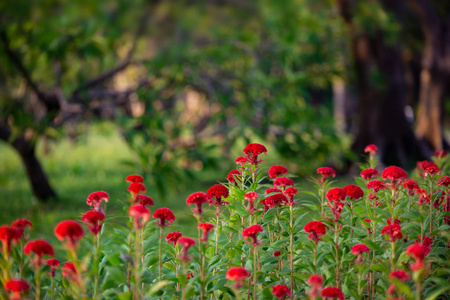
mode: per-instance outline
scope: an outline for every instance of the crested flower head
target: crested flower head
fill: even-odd
[[[258,238],[257,240],[257,235],[261,232],[263,232],[263,228],[258,224],[255,224],[244,229],[242,235],[246,241],[249,237],[251,240],[251,244],[254,246],[259,245]]]
[[[313,274],[308,278],[307,282],[311,287],[309,291],[308,292],[308,296],[311,298],[309,299],[314,299],[320,297],[323,284],[323,279],[321,275]]]
[[[140,205],[147,206],[152,206],[154,205],[154,201],[153,200],[151,197],[145,195],[139,194],[138,196],[137,194],[136,200]]]
[[[129,182],[134,183],[132,182],[139,183],[143,183],[144,181],[143,177],[139,175],[128,175],[126,178],[126,182]]]
[[[375,169],[371,168],[364,169],[366,170],[361,171],[360,175],[363,179],[367,180],[371,180],[379,176],[379,172]]]
[[[400,221],[396,218],[392,223],[392,219],[388,219],[387,222],[387,226],[386,226],[382,229],[381,234],[389,237],[388,241],[393,242],[394,242],[398,240],[399,239],[403,238],[403,236],[401,232],[401,228]]]
[[[50,272],[48,274],[49,276],[54,277],[56,272],[56,267],[57,269],[60,265],[60,261],[59,260],[54,258],[51,258],[47,260],[46,264],[49,266],[50,266]]]
[[[343,188],[344,191],[350,199],[355,200],[357,200],[364,197],[364,193],[360,187],[352,184],[349,184]]]
[[[400,167],[394,166],[390,166],[386,168],[383,170],[382,175],[383,180],[388,180],[392,181],[393,184],[396,183],[401,180],[408,178],[408,176],[406,172],[402,169]]]
[[[62,268],[62,275],[69,280],[74,282],[78,284],[77,271],[75,265],[71,262],[65,262],[65,263]]]
[[[417,164],[417,170],[420,176],[423,178],[425,174],[424,173],[425,170],[430,167],[437,167],[437,166],[434,162],[430,161],[418,161]]]
[[[229,172],[227,176],[227,180],[235,185],[237,185],[237,184],[236,180],[241,181],[242,179],[241,173],[237,170],[233,170]]]
[[[3,287],[5,292],[9,293],[9,295],[8,299],[15,300],[25,299],[25,298],[23,294],[27,293],[30,289],[30,288],[29,284],[25,281],[20,279],[12,278],[14,279],[6,280],[4,283]]]
[[[96,235],[97,236],[101,229],[103,225],[103,221],[105,220],[105,216],[103,212],[101,211],[87,211],[82,217],[82,222],[84,222],[88,227],[92,234]]]
[[[419,189],[419,187],[416,181],[412,179],[408,180],[409,181],[404,182],[403,187],[408,191],[408,195],[413,197],[415,190]]]
[[[87,199],[86,203],[94,208],[94,210],[101,211],[101,205],[103,201],[107,203],[109,199],[109,195],[105,192],[103,191],[98,191],[90,194]]]
[[[282,189],[287,187],[288,186],[293,186],[294,184],[294,182],[290,179],[286,177],[278,177],[274,182],[274,187],[281,187]]]
[[[208,241],[208,236],[210,232],[214,227],[214,225],[209,223],[202,223],[198,225],[198,229],[201,229],[203,233],[201,238],[198,240],[206,242]]]
[[[166,237],[166,241],[168,244],[173,243],[174,246],[177,245],[178,240],[182,237],[182,234],[179,232],[171,232],[173,233],[169,233]]]
[[[23,230],[22,230],[4,225],[0,226],[0,240],[2,241],[3,249],[5,249],[8,254],[11,248],[11,244],[14,242],[15,243],[19,241],[23,236]]]
[[[288,173],[288,169],[286,167],[279,165],[275,165],[271,167],[270,167],[268,171],[269,177],[272,179],[276,179],[281,175],[287,174]]]
[[[397,270],[390,273],[389,276],[391,278],[395,278],[401,281],[405,281],[411,279],[411,278],[408,272],[405,271],[400,269],[401,270]]]
[[[438,181],[437,185],[440,186],[445,186],[447,189],[450,185],[450,176],[444,176],[442,177],[438,180]]]
[[[427,203],[429,204],[431,200],[429,196],[426,191],[427,190],[421,189],[416,189],[416,194],[419,196],[418,203],[421,206]]]
[[[383,189],[384,190],[387,188],[385,183],[379,180],[372,180],[367,184],[367,188],[370,189],[371,189],[376,193],[381,190]]]
[[[235,281],[234,285],[233,283],[233,288],[237,290],[241,289],[244,285],[245,281],[249,276],[250,278],[250,274],[245,268],[241,267],[232,267],[227,270],[226,275],[226,279],[231,281]]]
[[[435,152],[435,157],[439,158],[437,159],[442,158],[447,156],[447,152],[446,152],[443,150],[439,150]]]
[[[243,156],[239,156],[241,157],[238,157],[235,161],[237,165],[239,165],[244,166],[247,161],[248,161],[246,157]]]
[[[188,196],[186,202],[188,206],[195,205],[192,209],[193,213],[201,217],[202,211],[203,213],[202,206],[204,204],[205,204],[209,203],[211,198],[206,194],[202,192],[197,192]]]
[[[288,199],[288,200],[286,204],[291,206],[297,203],[293,201],[294,196],[298,193],[298,190],[296,188],[292,187],[288,187],[284,192],[284,194]]]
[[[249,214],[253,216],[256,209],[254,206],[254,201],[259,198],[259,197],[258,193],[254,192],[249,192],[245,194],[244,197],[245,200],[249,201],[249,203],[247,209],[249,213]]]
[[[142,183],[138,182],[131,182],[127,190],[132,194],[133,198],[133,203],[134,201],[134,197],[135,199],[137,195],[141,193],[145,193],[147,189],[146,188]]]
[[[261,200],[259,203],[263,203],[265,207],[264,210],[265,212],[270,209],[276,207],[280,206],[282,204],[286,203],[288,200],[284,194],[280,193],[279,193],[267,197]]]
[[[143,228],[150,218],[151,214],[150,210],[145,207],[145,206],[139,204],[135,204],[129,207],[129,216],[133,218],[133,224],[135,229],[139,229]]]
[[[42,260],[42,256],[46,255],[49,256],[54,256],[54,250],[50,243],[44,240],[30,240],[24,247],[24,252],[26,255],[30,255],[31,253],[35,253],[35,257],[30,259],[30,262],[33,266],[38,267],[42,265],[45,261]]]
[[[441,173],[440,169],[436,166],[431,166],[427,168],[424,170],[424,174],[426,178],[428,176],[433,177],[435,175],[440,175]]]
[[[250,143],[245,147],[243,151],[247,158],[247,161],[252,165],[256,166],[262,162],[262,160],[257,157],[262,154],[267,154],[267,150],[265,146],[261,144],[255,143]]]
[[[66,220],[59,223],[55,228],[54,232],[56,236],[60,241],[64,241],[65,245],[68,249],[74,249],[78,245],[78,241],[82,239],[84,235],[84,232],[81,226],[77,221],[71,220]]]
[[[286,285],[279,284],[272,287],[272,294],[280,300],[287,296],[291,295],[291,291],[290,290]]]
[[[337,287],[326,287],[328,288],[324,288],[321,293],[323,298],[329,299],[333,299],[337,298],[340,300],[344,300],[345,298],[343,292]]]
[[[181,245],[182,249],[181,257],[180,258],[184,265],[185,264],[192,258],[192,257],[188,255],[188,252],[189,248],[190,248],[196,244],[195,240],[191,238],[187,237],[182,237],[178,239],[178,243]]]
[[[370,144],[366,146],[364,150],[365,153],[370,153],[370,155],[374,155],[376,152],[378,148],[377,147],[377,146],[373,144]]]
[[[331,189],[327,192],[326,197],[329,201],[344,201],[347,195],[345,191],[341,188],[336,187]]]
[[[224,199],[228,197],[229,196],[229,192],[228,188],[223,185],[219,184],[215,184],[208,189],[206,194],[211,198],[211,200],[210,204],[218,206],[221,206],[230,203],[222,201]]]
[[[427,246],[431,247],[433,243],[433,239],[434,235],[433,237],[428,237],[424,235],[419,235],[418,238],[419,239],[414,241],[417,243],[421,243]]]
[[[424,268],[424,260],[426,256],[430,253],[431,249],[428,245],[425,245],[420,243],[416,243],[407,247],[406,252],[407,256],[411,256],[415,259],[415,263],[410,265],[412,271],[418,271]]]
[[[32,222],[26,219],[17,219],[11,223],[11,227],[14,228],[18,229],[23,230],[26,228],[30,228],[29,229],[33,228]]]
[[[265,192],[266,195],[272,193],[282,193],[283,191],[281,189],[277,188],[268,188]]]
[[[153,218],[159,219],[155,221],[157,225],[162,227],[171,225],[175,219],[175,217],[172,211],[168,208],[160,208],[154,211]]]
[[[326,167],[320,167],[322,168],[318,168],[317,171],[318,174],[322,175],[322,178],[317,181],[321,184],[323,184],[326,180],[327,178],[331,176],[332,178],[336,177],[336,173],[335,172],[332,168]]]
[[[321,221],[311,221],[305,225],[304,230],[306,233],[310,233],[308,239],[315,241],[316,245],[320,240],[320,236],[322,236],[326,234],[326,228],[325,224]]]
[[[355,244],[352,248],[351,250],[352,254],[357,255],[361,254],[365,252],[370,252],[370,249],[364,244]]]

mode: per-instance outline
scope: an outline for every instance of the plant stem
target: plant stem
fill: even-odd
[[[290,278],[290,290],[293,291],[294,289],[294,281],[293,274],[294,272],[293,267],[294,269],[293,262],[293,254],[294,256],[293,245],[294,240],[293,231],[294,231],[293,224],[293,205],[290,205],[290,233],[289,231],[290,239],[290,248],[289,246],[290,251],[289,258]],[[291,293],[290,299],[293,299],[293,297]]]
[[[321,195],[321,217],[323,220],[324,216],[324,193],[325,195],[324,183],[322,184]]]
[[[219,212],[219,208],[217,208],[216,217],[216,233],[215,250],[215,255],[218,255],[218,249],[219,233],[219,226],[220,228],[219,223],[220,220],[219,215],[220,215]]]
[[[140,248],[140,231],[136,229],[135,230],[135,237],[134,262],[133,260],[134,268],[134,276],[135,280],[133,288],[133,299],[136,300],[140,299],[140,255],[141,257]]]
[[[94,266],[93,267],[95,271],[94,276],[94,289],[93,298],[96,299],[97,297],[98,290],[99,272],[99,255],[100,253],[99,238],[97,235],[93,235],[94,242],[93,240],[94,246],[94,263],[93,261]]]
[[[40,286],[40,268],[41,267],[37,266],[35,268],[35,298],[36,300],[40,300],[41,287]]]
[[[352,240],[353,236],[353,231],[354,233],[353,224],[353,202],[354,201],[350,200],[350,214],[351,212],[350,219],[350,226],[351,232],[350,237]]]
[[[339,289],[340,287],[340,280],[339,278],[340,274],[340,262],[339,258],[338,239],[338,225],[336,221],[335,223],[335,245],[336,263],[335,275],[336,277],[336,285]]]
[[[395,242],[391,242],[391,272],[395,271],[395,266],[394,262],[395,254]]]
[[[257,265],[256,267],[257,261],[257,246],[253,246],[253,299],[256,300],[257,298],[256,294],[257,290]]]
[[[160,226],[160,230],[159,247],[159,281],[163,280],[162,279],[162,246],[163,230],[163,226]]]
[[[415,282],[416,284],[416,300],[421,300],[421,283],[420,278]]]

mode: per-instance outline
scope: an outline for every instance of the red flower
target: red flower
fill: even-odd
[[[76,282],[78,285],[77,272],[77,271],[74,264],[71,262],[66,262],[63,266],[62,271],[62,275],[68,279],[68,280]]]
[[[82,222],[84,222],[88,227],[88,228],[91,232],[93,235],[97,236],[101,229],[102,227],[104,219],[105,221],[105,216],[103,212],[99,211],[87,211],[82,217]]]
[[[373,194],[369,194],[369,199],[373,201],[373,204],[371,204],[377,207],[381,206],[384,203],[377,201],[379,198],[379,197]]]
[[[186,279],[188,280],[194,277],[193,273],[191,272],[186,275]]]
[[[14,228],[18,229],[23,230],[26,228],[33,228],[32,222],[26,219],[17,219],[11,223],[11,227]]]
[[[245,268],[239,267],[232,267],[227,270],[226,275],[226,279],[231,281],[235,281],[233,287],[238,290],[242,288],[244,285],[245,281],[249,276],[250,278],[250,274]]]
[[[450,176],[444,176],[438,180],[437,185],[441,185],[446,187],[447,189],[450,185]]]
[[[370,252],[370,251],[369,247],[364,244],[356,244],[352,247],[351,251],[354,255],[358,255],[361,254],[365,252]]]
[[[293,197],[298,193],[298,190],[296,188],[292,187],[288,187],[284,192],[285,196],[289,199],[288,200],[286,204],[291,206],[295,204],[297,203],[293,201]]]
[[[168,208],[160,208],[154,211],[153,218],[157,218],[160,219],[156,221],[156,224],[162,227],[171,225],[175,219],[175,217],[172,211]]]
[[[305,225],[304,230],[306,233],[310,233],[308,239],[315,241],[316,245],[320,240],[320,236],[325,235],[326,233],[326,227],[322,221],[311,221]]]
[[[417,168],[418,172],[421,177],[424,177],[424,171],[428,168],[433,166],[436,167],[438,166],[433,162],[431,161],[418,161],[417,164]]]
[[[429,253],[431,249],[429,246],[423,244],[417,243],[407,246],[406,253],[408,256],[412,256],[415,260],[415,263],[410,265],[410,266],[413,271],[417,271],[421,270],[424,266],[424,262],[423,264],[425,258]]]
[[[281,253],[279,250],[276,250],[276,252],[275,250],[273,254],[270,255],[273,257],[278,257],[282,254]]]
[[[337,287],[327,287],[322,290],[322,294],[321,292],[323,298],[327,298],[332,299],[337,298],[340,300],[344,300],[345,298],[341,290]]]
[[[267,154],[267,150],[265,146],[261,144],[255,143],[251,143],[246,146],[243,151],[246,156],[249,163],[255,166],[256,166],[263,161],[262,160],[258,160],[258,156],[262,154]]]
[[[208,241],[208,237],[209,233],[214,227],[214,225],[209,223],[202,223],[198,225],[198,229],[201,229],[203,232],[202,237],[198,240],[206,242]]]
[[[367,231],[369,235],[372,233],[372,230],[370,226],[369,227],[365,226],[365,224],[363,222],[363,226],[367,227],[366,228]],[[371,220],[369,219],[362,219],[365,221],[370,224],[371,222]]]
[[[383,170],[382,175],[383,180],[387,180],[387,179],[391,180],[394,185],[400,180],[405,179],[408,177],[407,173],[402,169],[396,166],[390,166],[386,168]]]
[[[226,199],[229,195],[229,191],[228,188],[223,185],[219,184],[214,185],[208,189],[206,194],[212,199],[209,205],[223,206],[221,205],[229,204],[228,202],[224,202],[223,203],[222,198]]]
[[[386,186],[384,182],[377,180],[372,180],[374,181],[370,181],[367,185],[368,190],[369,189],[373,189],[374,193],[377,193],[379,190],[386,189]]]
[[[308,296],[311,298],[309,299],[314,299],[320,297],[323,283],[323,279],[321,275],[314,274],[309,277],[307,282],[311,287],[311,288],[308,293]]]
[[[182,236],[183,235],[179,232],[171,232],[173,233],[169,233],[166,237],[166,241],[169,245],[169,243],[173,243],[174,247],[176,245],[178,241]]]
[[[403,282],[407,280],[411,279],[409,273],[403,270],[398,270],[391,272],[389,275],[390,278],[395,278]]]
[[[364,197],[364,193],[360,187],[352,184],[348,185],[343,188],[344,191],[350,199],[355,200],[357,200]]]
[[[235,161],[237,165],[239,165],[244,166],[247,161],[248,161],[246,157],[241,156],[239,157],[235,160]]]
[[[188,252],[189,248],[190,248],[196,244],[195,240],[191,238],[187,237],[182,237],[177,241],[181,244],[182,248],[182,253],[180,258],[181,260],[184,264],[188,262],[192,257],[188,255]]]
[[[435,157],[439,158],[446,157],[447,155],[447,153],[445,151],[441,150],[435,152]]]
[[[94,208],[94,210],[100,211],[102,210],[101,207],[102,202],[104,201],[107,203],[109,199],[109,195],[106,192],[102,191],[98,191],[90,194],[87,199],[86,203]]]
[[[256,225],[253,225],[244,229],[242,235],[245,239],[251,238],[251,244],[254,246],[259,245],[257,238],[258,233],[263,232],[263,228],[258,224],[254,224]]]
[[[50,259],[48,259],[46,263],[50,266],[50,273],[49,271],[48,275],[53,277],[55,276],[56,268],[60,266],[60,263],[58,259],[52,258]]]
[[[285,285],[278,284],[278,285],[272,287],[272,291],[273,295],[279,299],[280,300],[284,298],[286,296],[291,295],[291,292],[289,288]]]
[[[322,167],[317,169],[317,173],[322,175],[322,179],[318,179],[318,182],[321,184],[323,184],[327,178],[331,176],[334,178],[336,175],[335,171],[331,168],[327,167]]]
[[[34,259],[30,259],[30,262],[33,266],[38,267],[40,266],[45,262],[41,260],[43,255],[54,256],[54,250],[50,243],[44,240],[30,240],[24,247],[24,252],[26,255],[30,255],[32,253],[36,254]]]
[[[152,198],[148,196],[140,194],[141,195],[137,195],[136,199],[139,204],[145,206],[153,206],[154,204],[154,202]]]
[[[273,195],[261,200],[259,203],[263,203],[265,206],[265,212],[270,209],[276,207],[277,207],[287,202],[287,199],[285,195],[281,193],[280,193]]]
[[[294,182],[290,179],[286,177],[278,177],[274,182],[274,186],[284,188],[288,186],[293,186],[294,184]]]
[[[202,207],[202,205],[210,202],[210,196],[202,192],[197,192],[192,194],[187,198],[186,202],[190,207],[192,203],[195,207],[191,209],[195,215],[196,214],[201,217],[201,213],[203,212]]]
[[[419,240],[415,240],[416,243],[421,243],[427,246],[431,247],[433,242],[433,241],[432,237],[428,237],[424,235],[420,235],[418,236]]]
[[[269,176],[271,179],[275,179],[279,177],[281,175],[286,174],[288,173],[288,169],[286,167],[279,165],[275,165],[271,167],[270,167],[268,171]]]
[[[0,226],[0,240],[2,241],[3,249],[5,249],[7,253],[9,253],[12,241],[13,242],[17,242],[21,239],[23,235],[23,231],[19,229],[11,227],[5,226],[7,225],[4,225]]]
[[[265,193],[267,195],[271,193],[281,193],[284,192],[280,189],[276,188],[268,188]]]
[[[239,171],[235,170],[233,170],[229,172],[227,176],[227,180],[235,185],[237,185],[237,184],[236,180],[241,181],[242,179],[242,177]]]
[[[59,223],[55,228],[54,232],[57,238],[61,241],[65,241],[65,246],[69,249],[74,249],[77,245],[79,240],[83,238],[84,233],[82,228],[80,224],[73,220],[66,220]]]
[[[259,198],[259,195],[255,192],[249,192],[245,194],[244,197],[245,200],[249,201],[249,205],[248,205],[247,209],[249,212],[249,214],[253,216],[256,209],[254,206],[254,201]]]
[[[423,205],[426,203],[428,203],[429,204],[431,200],[430,199],[429,195],[427,193],[424,189],[418,189],[417,188],[416,193],[419,197],[418,202],[418,204],[422,206]]]
[[[424,170],[424,174],[426,178],[429,174],[429,176],[432,177],[435,175],[440,175],[441,171],[440,170],[437,166],[431,166],[427,168]]]
[[[419,189],[417,182],[411,179],[407,181],[403,184],[403,187],[408,190],[408,194],[409,196],[413,196],[416,189]]]
[[[371,168],[369,168],[362,171],[361,171],[360,175],[363,179],[368,180],[370,180],[379,176],[379,172],[375,169]]]
[[[20,279],[13,279],[15,278],[8,280],[4,283],[3,287],[6,292],[11,292],[9,299],[12,300],[17,300],[24,299],[22,295],[22,294],[27,292],[31,289],[30,288],[29,284],[25,281]]]
[[[128,175],[126,178],[126,182],[136,183],[140,183],[144,182],[144,180],[142,176],[138,175]]]
[[[143,228],[150,218],[151,214],[150,210],[145,207],[145,206],[139,204],[135,204],[129,207],[129,216],[133,218],[134,218],[133,223],[133,224],[136,230],[137,229]]]
[[[347,195],[345,191],[341,188],[336,187],[331,189],[327,192],[326,197],[329,201],[344,201]]]
[[[401,231],[400,221],[397,219],[395,219],[393,223],[392,223],[391,219],[388,219],[387,222],[388,225],[383,228],[381,232],[382,235],[385,235],[389,236],[389,240],[390,242],[394,242],[398,240],[399,239],[403,238]]]
[[[131,182],[127,190],[132,194],[133,198],[134,198],[139,194],[142,192],[146,192],[146,188],[142,183],[138,182]]]
[[[364,150],[365,153],[370,153],[370,155],[374,155],[377,150],[378,149],[376,145],[372,144],[370,144],[366,146]]]

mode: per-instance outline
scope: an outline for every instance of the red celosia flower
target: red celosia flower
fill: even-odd
[[[279,165],[275,165],[271,167],[270,167],[268,171],[269,176],[271,179],[275,179],[279,177],[280,175],[287,174],[288,172],[287,168],[283,166]]]
[[[334,178],[336,175],[335,171],[331,168],[327,167],[322,167],[317,169],[317,173],[322,175],[322,179],[318,179],[318,182],[321,184],[323,184],[327,178],[331,176]]]
[[[50,256],[54,256],[54,250],[50,243],[44,240],[30,240],[24,247],[24,254],[29,255],[34,252],[35,256],[33,260],[31,257],[30,262],[34,267],[39,267],[45,262],[42,260],[42,256],[46,255]]]
[[[248,161],[246,157],[241,156],[239,157],[235,160],[235,161],[237,165],[239,165],[244,166],[247,161]]]
[[[440,186],[441,186],[441,185],[446,187],[447,189],[450,185],[450,176],[444,176],[438,180],[437,185]]]
[[[315,241],[316,245],[320,240],[320,236],[325,235],[326,233],[326,228],[325,224],[321,221],[311,221],[305,225],[304,230],[306,233],[310,233],[308,239]]]
[[[145,206],[153,206],[154,204],[154,202],[152,198],[148,196],[140,194],[141,195],[137,195],[136,199],[139,204]]]
[[[179,232],[171,232],[173,233],[169,233],[166,237],[166,241],[169,245],[169,243],[173,243],[174,247],[176,245],[178,241],[182,236],[183,235]]]
[[[323,283],[323,279],[321,275],[314,274],[309,277],[307,282],[311,287],[312,288],[308,291],[308,295],[310,299],[314,299],[320,297]]]
[[[142,192],[146,192],[146,188],[142,183],[138,182],[131,182],[127,190],[132,194],[133,198],[136,198],[136,196]],[[133,200],[133,202],[135,202],[134,199]]]
[[[426,178],[428,176],[433,177],[435,175],[439,175],[441,173],[440,169],[436,166],[431,166],[427,168],[424,170],[424,174]]]
[[[417,243],[407,246],[406,253],[408,256],[412,256],[415,260],[415,263],[410,265],[410,267],[413,271],[417,271],[421,270],[424,266],[424,262],[423,264],[425,258],[429,253],[431,249],[429,246],[423,244]]]
[[[369,189],[373,189],[373,190],[376,194],[379,190],[386,189],[386,186],[384,182],[377,180],[372,180],[374,181],[370,181],[367,185],[368,190]]]
[[[235,185],[237,185],[236,178],[239,181],[243,180],[242,179],[241,173],[237,170],[233,170],[229,172],[227,176],[227,180]]]
[[[417,188],[416,193],[419,197],[418,202],[418,204],[422,206],[423,205],[426,203],[428,203],[429,204],[431,200],[430,199],[429,195],[427,194],[426,190],[422,189],[418,189]]]
[[[280,300],[287,296],[291,295],[291,292],[289,288],[285,285],[278,284],[278,285],[272,287],[272,294]]]
[[[365,252],[370,252],[370,251],[369,247],[364,244],[356,244],[352,247],[351,251],[354,255],[358,255],[361,254]]]
[[[366,228],[367,231],[369,235],[372,233],[372,230],[370,226],[369,227],[365,226],[365,224],[363,222],[363,226],[367,227]],[[365,221],[370,224],[371,222],[371,220],[369,219],[362,219]]]
[[[255,166],[256,166],[263,161],[257,157],[262,154],[267,154],[267,150],[265,146],[261,144],[255,143],[251,143],[246,146],[243,151],[246,156],[249,163]]]
[[[77,245],[79,240],[83,238],[84,233],[82,228],[80,224],[73,220],[66,220],[59,223],[55,228],[54,232],[57,238],[61,241],[65,241],[65,246],[69,249],[74,249]]]
[[[78,285],[77,271],[74,264],[71,262],[67,262],[63,265],[62,270],[62,275],[68,279],[68,280],[76,282]]]
[[[195,240],[191,238],[187,237],[180,237],[178,241],[182,247],[182,253],[180,258],[183,263],[186,264],[192,257],[188,255],[188,252],[189,248],[190,248],[196,244]]]
[[[447,153],[445,151],[441,150],[435,152],[435,157],[439,158],[446,157],[447,155]]]
[[[210,232],[214,227],[214,225],[209,223],[202,223],[198,225],[198,229],[201,229],[203,233],[201,238],[198,240],[206,242],[208,241],[208,236]]]
[[[93,235],[97,236],[101,229],[103,224],[104,219],[105,221],[105,216],[103,212],[99,211],[88,211],[82,216],[82,220],[88,227],[88,228],[91,232]]]
[[[375,169],[371,168],[369,168],[362,171],[361,171],[360,175],[363,179],[368,180],[370,180],[379,176],[379,172]]]
[[[203,204],[209,203],[210,199],[210,196],[202,192],[197,192],[192,194],[187,198],[186,202],[190,207],[192,203],[194,205],[196,206],[192,208],[193,213],[201,217],[201,213],[203,212],[202,207]]]
[[[229,196],[229,192],[228,188],[223,185],[219,184],[215,184],[207,190],[207,195],[212,198],[211,199],[210,205],[223,206],[221,205],[230,204],[227,202],[223,202],[221,198],[225,199]]]
[[[175,217],[172,211],[168,208],[160,208],[154,211],[153,217],[154,218],[160,219],[155,221],[157,225],[161,226],[162,227],[171,225],[175,219]]]
[[[60,266],[60,264],[59,260],[54,258],[49,258],[46,263],[50,266],[50,273],[49,271],[48,275],[53,277],[55,276],[56,268]]]
[[[294,184],[294,182],[290,179],[286,177],[278,177],[274,182],[274,186],[284,188],[288,186],[293,186]]]
[[[286,204],[291,206],[295,204],[297,203],[293,201],[293,197],[298,193],[298,190],[296,188],[292,187],[288,187],[284,192],[285,196],[289,199],[288,200]]]
[[[129,207],[129,216],[133,218],[134,218],[133,223],[133,224],[136,230],[137,229],[143,228],[150,218],[151,214],[150,210],[145,207],[145,206],[139,204],[135,204]]]
[[[397,270],[395,271],[394,271],[389,274],[389,278],[394,278],[402,282],[407,281],[405,280],[411,279],[409,273],[403,270]],[[395,291],[395,287],[396,288],[395,284],[391,284],[388,289],[387,292],[388,295],[392,295]]]
[[[280,193],[273,195],[261,200],[259,203],[263,203],[265,206],[265,212],[270,209],[276,207],[277,207],[287,202],[287,199],[285,195],[281,193]]]
[[[94,209],[95,210],[100,211],[102,210],[101,207],[102,202],[104,201],[107,203],[109,199],[109,195],[106,192],[102,191],[92,192],[88,197],[86,201],[88,205],[93,207]]]
[[[282,254],[281,253],[279,250],[276,250],[276,252],[275,250],[273,254],[270,255],[273,257],[278,257]]]
[[[391,219],[388,219],[387,222],[388,225],[383,228],[381,232],[382,235],[386,235],[389,236],[389,240],[390,242],[394,242],[398,240],[399,239],[403,238],[401,231],[400,221],[397,219],[395,219],[393,223]]]
[[[329,201],[344,201],[347,195],[345,191],[341,188],[336,187],[331,189],[327,192],[326,197]]]
[[[416,189],[419,189],[417,182],[412,179],[411,179],[407,181],[403,184],[403,187],[408,190],[408,194],[409,196],[413,196]]]
[[[357,200],[364,197],[364,193],[360,187],[352,184],[348,185],[343,188],[344,191],[350,199],[355,200]]]
[[[134,183],[132,182],[139,183],[143,183],[144,181],[143,177],[139,175],[128,175],[126,178],[126,182],[129,182]]]
[[[414,241],[417,243],[421,243],[427,246],[431,247],[433,242],[433,237],[435,236],[431,237],[428,237],[424,235],[419,235],[418,238],[419,239]]]
[[[259,198],[259,195],[255,192],[249,192],[245,194],[244,197],[245,200],[249,201],[249,203],[247,209],[249,213],[249,214],[253,216],[256,209],[254,206],[254,201]]]
[[[418,161],[417,164],[417,170],[420,176],[423,177],[424,177],[424,171],[428,168],[432,166],[438,167],[437,166],[434,162],[430,161]]]
[[[194,277],[193,273],[191,272],[186,275],[186,279],[188,280]]]
[[[345,298],[341,290],[337,287],[326,287],[328,288],[324,288],[321,293],[323,298],[327,298],[332,299],[337,298],[340,300],[344,300]]]
[[[379,198],[379,197],[373,194],[369,194],[369,199],[372,200],[373,204],[371,205],[378,207],[382,205],[384,203],[377,201]]]
[[[402,169],[396,166],[390,166],[386,168],[383,170],[382,175],[383,180],[387,180],[387,179],[391,180],[393,185],[395,186],[400,180],[405,179],[408,177],[407,173]]]
[[[244,285],[245,281],[249,276],[250,278],[250,274],[245,268],[239,267],[232,267],[227,270],[226,277],[227,280],[235,281],[233,287],[238,290],[242,288]]]
[[[365,153],[370,153],[370,155],[374,155],[377,150],[378,149],[376,145],[372,144],[370,144],[366,146],[364,150]]]
[[[23,230],[26,228],[33,228],[32,222],[26,219],[17,219],[11,223],[11,227],[14,228],[18,229]]]
[[[7,225],[3,225],[1,226],[0,227],[0,240],[2,241],[3,249],[8,253],[9,253],[12,241],[13,242],[17,242],[21,239],[23,235],[23,231],[20,229],[15,228],[6,226]]]
[[[271,193],[282,193],[282,190],[277,188],[268,188],[265,192],[266,196],[267,195]]]
[[[251,238],[251,244],[254,246],[259,245],[257,238],[258,233],[263,232],[263,228],[258,224],[254,224],[256,225],[253,225],[244,229],[242,235],[245,239]]]
[[[27,292],[31,289],[30,288],[29,284],[25,281],[20,279],[10,279],[5,282],[3,286],[6,292],[10,292],[10,296],[9,299],[12,300],[16,300],[25,299],[22,294]]]

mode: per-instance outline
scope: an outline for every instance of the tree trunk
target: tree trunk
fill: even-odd
[[[50,199],[56,199],[56,194],[51,186],[41,165],[35,154],[35,144],[23,134],[11,141],[11,132],[9,128],[0,124],[0,139],[8,143],[17,151],[23,162],[26,170],[27,176],[31,185],[34,194],[39,200],[44,202]]]

